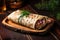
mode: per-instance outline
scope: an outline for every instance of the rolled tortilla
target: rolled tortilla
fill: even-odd
[[[21,17],[23,10],[19,10],[12,12],[8,17],[8,19],[13,21],[14,22],[25,26],[33,29],[43,29],[41,28],[45,27],[46,24],[51,22],[52,20],[49,19],[49,17],[41,15],[30,13],[26,16],[23,16]]]

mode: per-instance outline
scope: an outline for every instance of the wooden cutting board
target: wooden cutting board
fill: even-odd
[[[37,30],[26,27],[15,23],[10,20],[6,17],[2,22],[5,26],[6,24],[6,27],[10,28],[14,28],[18,30],[21,30],[26,32],[37,33],[43,33],[49,30],[53,24],[54,23],[51,23],[45,27],[45,28],[41,30]]]

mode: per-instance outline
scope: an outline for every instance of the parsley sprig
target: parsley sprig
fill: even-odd
[[[20,17],[26,16],[30,14],[30,12],[25,10],[24,11],[23,9]]]
[[[18,19],[18,24],[20,19],[21,18],[24,16],[28,16],[30,13],[30,12],[26,10],[22,10],[22,11],[19,18]]]

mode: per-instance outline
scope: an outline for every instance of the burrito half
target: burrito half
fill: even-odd
[[[8,16],[9,21],[10,20],[12,20],[12,21],[21,25],[23,25],[29,28],[36,29],[42,29],[43,28],[48,24],[52,22],[51,18],[50,18],[46,16],[36,14],[28,12],[29,11],[23,10],[18,10],[13,12]]]

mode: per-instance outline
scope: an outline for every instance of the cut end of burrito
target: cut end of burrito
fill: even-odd
[[[35,25],[35,29],[42,29],[46,27],[46,26],[54,21],[52,18],[44,18],[40,20],[37,20],[36,24]]]

